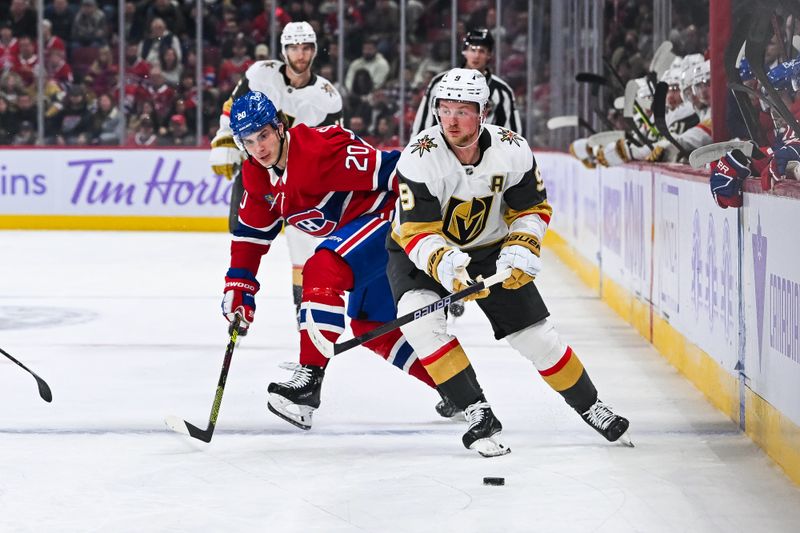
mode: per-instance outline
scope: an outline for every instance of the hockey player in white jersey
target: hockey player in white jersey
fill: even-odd
[[[262,92],[268,96],[282,116],[287,127],[301,123],[311,127],[324,126],[340,122],[342,117],[342,101],[341,96],[330,81],[313,73],[311,68],[316,54],[316,35],[309,22],[291,22],[286,25],[281,34],[280,38],[284,62],[269,60],[258,61],[250,66],[230,97],[223,106],[219,129],[211,144],[210,163],[214,173],[234,180],[230,210],[229,228],[232,233],[238,223],[238,209],[243,190],[240,172],[241,164],[245,156],[234,144],[229,115],[233,100],[251,90]],[[302,287],[302,269],[305,262],[313,253],[319,240],[287,225],[285,230],[292,264],[293,298],[296,308],[300,303]]]
[[[511,275],[501,284],[478,293],[476,302],[488,318],[497,339],[505,338],[515,350],[532,362],[539,373],[589,425],[610,441],[618,440],[627,430],[630,423],[598,399],[597,391],[577,355],[561,338],[548,317],[549,313],[533,281],[542,268],[539,247],[553,211],[547,201],[545,187],[527,141],[509,129],[485,124],[489,92],[484,75],[480,71],[456,68],[444,74],[430,109],[440,125],[419,132],[404,150],[398,163],[399,195],[397,213],[392,234],[387,241],[389,260],[387,271],[400,316],[462,289],[475,278],[511,268]],[[486,399],[465,351],[455,336],[449,334],[444,310],[439,310],[401,327],[403,332],[440,390],[465,413],[469,426],[462,439],[464,446],[486,456],[502,455],[510,451],[500,435],[502,427]]]

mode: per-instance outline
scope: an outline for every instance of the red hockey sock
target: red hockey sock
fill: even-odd
[[[300,330],[300,364],[326,367],[328,360],[316,347],[311,340],[306,327],[306,301],[310,308],[317,326],[325,338],[335,342],[344,331],[345,319],[345,305],[343,293],[353,287],[353,275],[351,269],[343,259],[329,250],[319,250],[306,262],[303,273],[303,309],[301,309]]]

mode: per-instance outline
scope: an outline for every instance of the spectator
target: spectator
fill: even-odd
[[[186,118],[183,115],[175,114],[170,117],[167,135],[159,140],[158,144],[162,146],[193,146],[197,145],[195,136],[188,130]]]
[[[369,96],[373,89],[373,82],[369,73],[364,69],[360,69],[354,73],[352,84],[352,89],[347,95],[345,99],[344,104],[348,114],[352,116],[361,116],[366,126],[370,123],[372,115],[372,107],[369,101]]]
[[[84,78],[84,84],[90,88],[95,95],[98,95],[110,92],[116,86],[118,79],[118,68],[114,61],[111,50],[108,46],[102,46],[98,51],[98,57],[90,66]]]
[[[160,18],[156,17],[151,20],[149,36],[140,43],[138,53],[139,57],[147,61],[150,65],[155,67],[159,65],[159,58],[162,51],[168,48],[173,48],[180,62],[182,55],[179,39],[172,33],[168,31],[164,21]]]
[[[66,51],[65,41],[57,35],[53,35],[51,21],[44,19],[42,23],[42,29],[45,52],[44,57],[47,57],[51,50],[56,49],[63,51]]]
[[[401,146],[400,140],[397,134],[397,121],[390,115],[382,115],[378,117],[374,135],[368,137],[370,143],[377,148],[384,149],[396,148]]]
[[[16,100],[17,118],[20,121],[28,121],[31,123],[36,123],[37,119],[37,111],[35,101],[29,92],[20,92],[17,96]]]
[[[143,113],[139,118],[135,134],[129,138],[127,144],[138,146],[151,146],[155,145],[158,139],[154,131],[154,125],[153,121],[149,115]]]
[[[181,35],[186,31],[186,27],[183,14],[180,10],[177,5],[168,0],[154,0],[146,11],[146,21],[148,26],[154,18],[160,18],[164,23],[170,32],[177,35]]]
[[[68,0],[53,0],[52,4],[45,8],[44,13],[45,18],[52,23],[52,33],[65,42],[71,38],[72,34],[72,25],[76,15],[76,11],[73,7],[69,5]]]
[[[66,101],[62,110],[52,118],[52,131],[56,131],[56,143],[60,145],[85,145],[89,144],[92,132],[92,116],[88,108],[86,98],[86,89],[80,85],[73,85],[68,89]]]
[[[167,119],[172,113],[172,107],[176,93],[174,89],[167,84],[160,68],[155,67],[151,70],[150,77],[150,82],[147,88],[148,98],[154,107],[156,120],[161,124],[165,123]]]
[[[448,41],[440,40],[434,43],[432,48],[431,55],[420,62],[413,79],[413,87],[425,87],[435,74],[450,68],[450,44]]]
[[[5,73],[14,67],[15,59],[18,54],[19,47],[18,40],[13,34],[13,30],[8,22],[6,21],[0,23],[0,71]]]
[[[54,48],[48,52],[46,67],[47,73],[47,79],[57,85],[61,91],[65,91],[68,86],[73,83],[73,73],[70,65],[66,62],[64,50]]]
[[[97,100],[97,109],[92,118],[92,144],[101,145],[119,145],[120,137],[119,129],[121,120],[121,115],[118,108],[114,104],[110,95],[106,94],[101,94]]]
[[[81,0],[81,6],[73,22],[72,27],[71,39],[74,44],[81,46],[98,46],[106,44],[107,29],[105,13],[97,7],[96,0]]]
[[[218,73],[218,81],[222,92],[227,93],[231,92],[248,68],[253,64],[253,60],[247,54],[247,44],[243,38],[235,41],[232,49],[233,53],[232,57],[223,61]]]
[[[352,115],[348,120],[348,128],[354,133],[360,137],[363,138],[367,137],[369,132],[366,124],[364,118],[358,115]]]
[[[28,0],[12,0],[9,12],[9,21],[14,30],[14,34],[19,37],[26,36],[32,38],[36,38],[37,32],[37,20],[36,11],[29,6]]]
[[[354,77],[357,71],[364,69],[369,73],[375,88],[381,88],[385,83],[390,71],[389,64],[382,54],[377,51],[377,45],[375,39],[367,39],[362,46],[362,55],[351,63],[347,71],[345,82],[345,86],[348,91],[352,91]]]
[[[172,48],[166,48],[161,51],[159,58],[159,62],[162,73],[167,83],[176,87],[179,85],[183,68],[174,49]]]
[[[4,95],[0,95],[0,145],[10,145],[16,132],[16,126],[18,122],[16,114],[12,109],[7,99]]]
[[[269,60],[269,47],[265,44],[261,43],[255,47],[254,56],[254,61]],[[331,78],[326,78],[329,79]]]
[[[37,142],[36,132],[33,127],[33,123],[29,121],[23,121],[19,123],[19,130],[12,140],[12,145],[35,145]]]
[[[25,85],[32,85],[35,77],[35,67],[38,61],[35,46],[30,36],[24,35],[19,38],[19,53],[15,60],[14,71],[18,73]]]

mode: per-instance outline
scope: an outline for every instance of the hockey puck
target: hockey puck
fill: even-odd
[[[505,483],[505,478],[501,477],[484,477],[483,480],[483,485],[499,486],[503,486]]]

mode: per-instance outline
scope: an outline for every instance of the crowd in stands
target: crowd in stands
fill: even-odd
[[[11,0],[0,5],[0,144],[29,144],[37,142],[37,64],[42,60],[45,71],[44,93],[45,144],[68,145],[196,145],[197,106],[202,92],[202,145],[214,135],[221,106],[247,68],[256,60],[270,58],[269,41],[270,20],[263,3],[244,0],[206,0],[202,8],[202,83],[196,84],[196,2],[192,0],[126,0],[123,29],[119,27],[118,0],[44,0],[43,50],[37,50],[37,19],[34,0]],[[314,70],[335,83],[345,100],[345,124],[380,145],[398,144],[398,121],[402,120],[408,133],[426,86],[434,75],[450,67],[450,0],[410,0],[407,4],[407,43],[405,72],[399,73],[399,9],[396,0],[350,0],[346,1],[344,51],[338,48],[337,2],[333,0],[297,0],[281,2],[275,13],[278,33],[288,21],[309,21],[319,36]],[[460,0],[458,34],[463,35],[467,27],[486,26],[493,28],[497,20],[494,3],[487,0]],[[506,2],[508,26],[501,29],[503,47],[511,52],[519,47],[510,36],[521,35],[524,43],[527,1]],[[124,34],[125,79],[123,96],[119,98],[119,47]],[[406,109],[399,111],[400,75],[405,81]],[[344,55],[345,79],[336,79],[338,55]],[[516,76],[515,92],[524,97],[525,77]],[[121,140],[118,126],[124,118],[127,134]]]

